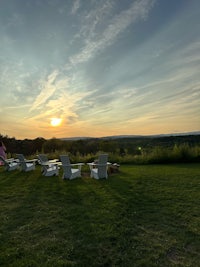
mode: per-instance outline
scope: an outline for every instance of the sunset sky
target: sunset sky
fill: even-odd
[[[19,0],[0,0],[0,134],[7,135],[18,139],[44,137],[44,138],[86,136],[97,137],[129,134],[138,135],[146,135],[170,133],[180,133],[200,130],[200,0],[194,0]]]

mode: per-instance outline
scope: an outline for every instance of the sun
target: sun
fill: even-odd
[[[55,127],[60,125],[62,121],[62,119],[60,118],[51,118],[51,126]]]

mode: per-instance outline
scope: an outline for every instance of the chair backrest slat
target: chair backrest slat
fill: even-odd
[[[71,177],[72,173],[71,169],[70,160],[68,155],[60,155],[60,157],[62,164],[63,169],[66,177]]]
[[[100,156],[99,154],[98,165],[98,176],[99,178],[103,178],[107,177],[107,168],[108,154],[101,154]]]
[[[43,154],[39,154],[38,157],[39,160],[41,164],[47,162],[48,162],[48,160],[47,156]]]
[[[22,170],[26,170],[27,166],[26,164],[26,160],[23,154],[17,154],[17,156],[20,162],[20,164],[22,168]]]

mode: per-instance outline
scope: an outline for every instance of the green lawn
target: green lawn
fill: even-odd
[[[171,266],[194,267],[200,266],[200,164],[171,165],[121,166],[120,173],[111,175],[108,180],[96,180],[86,177],[66,182],[61,179],[61,171],[59,177],[42,177],[39,167],[30,173],[22,173],[18,171],[5,172],[2,166],[0,169],[0,266],[11,267],[35,267],[39,266],[46,267],[75,266],[79,267],[104,266],[136,267],[141,266],[147,267],[156,266],[167,267]]]

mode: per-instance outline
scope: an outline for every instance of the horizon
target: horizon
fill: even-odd
[[[200,131],[200,78],[199,74],[200,64],[199,58],[200,52],[200,0],[194,0],[169,1],[163,0],[126,0],[122,1],[104,0],[96,0],[92,1],[76,0],[63,1],[57,0],[40,0],[36,1],[28,0],[24,3],[18,0],[2,0],[0,12],[0,33],[1,39],[0,48],[0,90],[2,97],[0,98],[1,134],[15,137],[17,139],[34,139],[40,136],[46,139],[54,138],[75,138],[79,136],[97,138],[109,136],[132,135],[140,135],[144,136],[155,135],[175,134]]]
[[[92,139],[108,139],[128,138],[147,138],[156,137],[154,138],[171,137],[175,136],[178,137],[183,136],[200,135],[200,131],[195,131],[193,132],[187,132],[177,133],[159,134],[147,135],[143,135],[137,134],[139,135],[130,134],[128,135],[124,134],[108,136],[99,136],[95,137],[89,136],[80,136],[62,137],[57,137],[45,138],[42,136],[38,136],[34,138],[26,138],[28,137],[22,138],[17,138],[14,136],[3,135],[0,133],[1,136],[9,139],[10,138],[14,138],[17,140],[23,140],[27,139],[32,140],[39,138],[42,138],[46,140],[55,139],[67,140],[71,140]]]

